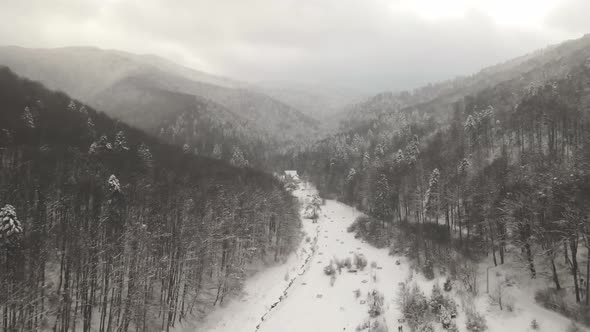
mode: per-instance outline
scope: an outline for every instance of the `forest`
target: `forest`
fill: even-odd
[[[369,218],[361,218],[350,229],[379,247],[391,247],[392,253],[403,253],[413,258],[418,270],[432,276],[432,269],[450,270],[454,278],[461,278],[458,271],[466,261],[487,261],[492,266],[504,264],[506,260],[518,261],[531,278],[548,278],[548,290],[537,293],[537,300],[547,307],[590,324],[588,287],[586,280],[590,280],[590,114],[590,61],[576,63],[567,74],[557,78],[529,84],[521,77],[503,82],[459,98],[442,111],[440,104],[419,104],[380,112],[375,118],[303,148],[293,150],[284,158],[292,162],[291,167],[301,169],[315,183],[324,197],[338,199],[368,214]],[[570,295],[579,305],[566,303]]]
[[[218,160],[197,156],[186,148],[166,144],[60,93],[51,91],[38,83],[18,77],[7,68],[0,68],[0,202],[0,321],[0,329],[4,331],[50,330],[55,331],[166,331],[191,315],[199,316],[239,290],[252,267],[262,262],[280,261],[298,243],[300,228],[297,202],[273,176],[245,167],[244,163],[232,165]]]

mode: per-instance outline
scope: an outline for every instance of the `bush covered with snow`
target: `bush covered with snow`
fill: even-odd
[[[432,261],[433,260],[427,259],[422,269],[422,273],[423,273],[427,280],[433,280],[435,276],[434,273],[434,265]]]
[[[364,255],[360,254],[355,254],[354,257],[354,264],[357,268],[358,269],[362,271],[367,266],[368,262]]]
[[[400,288],[398,292],[398,306],[409,326],[414,330],[431,320],[429,302],[425,295],[416,284],[410,286],[408,282],[400,283]]]
[[[454,300],[450,297],[445,295],[438,284],[434,284],[433,287],[429,304],[432,312],[435,316],[439,317],[439,321],[441,315],[443,311],[450,316],[456,316],[457,312],[457,305]]]
[[[453,282],[452,281],[450,278],[447,278],[443,286],[444,291],[446,292],[450,292],[452,289]]]
[[[467,313],[467,316],[466,329],[471,332],[482,332],[487,330],[487,323],[485,317],[478,313],[479,312],[472,311]]]
[[[383,312],[384,296],[379,291],[375,290],[373,290],[368,294],[367,298],[367,302],[369,305],[369,312],[368,310],[369,316],[373,318],[379,316]]]
[[[331,263],[327,265],[326,265],[323,270],[324,272],[327,276],[331,276],[335,274],[336,273],[336,269],[335,269],[333,264]]]
[[[16,209],[11,204],[7,204],[2,208],[0,210],[0,244],[5,241],[11,241],[24,231],[23,230],[22,226],[16,215]]]
[[[374,218],[366,216],[359,216],[347,229],[348,232],[355,233],[355,237],[364,239],[375,247],[380,248],[386,247],[389,243],[390,236],[383,228],[380,221]]]

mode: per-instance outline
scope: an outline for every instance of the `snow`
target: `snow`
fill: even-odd
[[[246,282],[243,295],[210,313],[203,321],[179,327],[175,331],[237,332],[246,331],[273,332],[277,331],[288,332],[292,331],[303,332],[356,331],[357,327],[369,320],[369,306],[365,302],[370,291],[377,290],[384,295],[383,314],[377,319],[386,323],[389,331],[397,331],[402,317],[395,301],[400,283],[406,281],[412,273],[407,261],[402,256],[390,256],[387,249],[377,249],[348,233],[347,228],[361,213],[347,205],[328,199],[320,212],[317,225],[308,219],[302,219],[305,236],[298,250],[287,259],[283,264],[265,269],[252,277]],[[567,318],[536,305],[530,293],[516,289],[506,289],[514,300],[515,308],[514,312],[500,311],[497,306],[491,305],[485,290],[485,268],[478,282],[484,286],[484,291],[475,300],[473,304],[487,319],[488,331],[531,331],[531,320],[536,319],[542,331],[565,331],[570,322]],[[330,278],[324,272],[324,267],[334,258],[340,259],[352,258],[354,254],[363,254],[369,262],[364,271],[350,272],[345,268],[338,272],[332,286]],[[465,315],[461,309],[466,303],[454,289],[452,295],[459,306],[456,322],[460,331],[465,331]],[[413,279],[428,297],[435,281],[442,286],[443,278],[427,281],[420,275],[414,275]],[[317,193],[313,188],[307,189],[303,188],[293,192],[302,201],[309,201]],[[436,331],[444,331],[439,323],[435,323]],[[360,292],[360,297],[354,296],[357,288]],[[403,331],[410,331],[409,326],[404,326]],[[310,241],[304,240],[309,235]],[[402,264],[396,265],[397,259]]]

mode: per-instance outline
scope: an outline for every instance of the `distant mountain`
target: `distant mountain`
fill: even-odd
[[[30,49],[18,47],[0,47],[0,64],[6,65],[19,74],[42,82],[50,88],[61,90],[114,117],[158,135],[164,134],[163,138],[171,142],[188,145],[190,149],[205,155],[213,155],[214,145],[220,145],[224,156],[230,158],[237,147],[248,158],[264,164],[264,154],[278,146],[313,138],[319,129],[317,121],[288,105],[260,92],[247,89],[244,83],[190,69],[152,55],[140,55],[88,47],[75,47],[52,49]],[[169,126],[176,124],[183,126],[183,132]]]
[[[304,84],[291,82],[273,81],[259,82],[252,87],[274,98],[294,107],[309,116],[329,124],[331,123],[334,115],[350,104],[360,101],[362,97],[361,93],[347,89]]]

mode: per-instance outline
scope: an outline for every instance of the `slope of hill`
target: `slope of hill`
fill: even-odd
[[[511,81],[516,90],[522,90],[526,87],[538,86],[548,80],[563,77],[569,73],[573,67],[590,57],[590,35],[586,35],[579,39],[567,41],[557,45],[553,45],[520,57],[486,68],[475,74],[467,77],[460,77],[450,80],[399,93],[388,92],[379,94],[346,108],[339,115],[342,129],[350,129],[362,123],[366,124],[377,119],[384,114],[401,111],[407,114],[413,113],[419,116],[428,113],[433,115],[440,119],[448,118],[452,111],[451,105],[465,96],[473,94],[501,83]]]
[[[0,47],[0,64],[6,65],[19,74],[42,82],[51,88],[61,90],[107,113],[153,133],[159,133],[166,123],[172,123],[186,114],[196,113],[195,117],[219,127],[227,128],[223,131],[230,136],[227,140],[240,142],[237,148],[245,153],[247,158],[259,165],[265,163],[248,147],[262,145],[268,150],[272,150],[277,144],[289,144],[315,136],[318,130],[318,123],[298,110],[261,93],[248,90],[239,82],[189,69],[154,56],[138,55],[122,52],[80,47],[53,49],[30,49],[15,47]],[[181,143],[197,148],[212,145],[208,142],[191,139]],[[235,149],[221,138],[213,144],[227,145],[225,151]],[[212,155],[212,148],[208,151],[198,150],[207,155]],[[198,107],[192,104],[191,98],[197,100]],[[143,112],[149,107],[148,114]]]
[[[324,196],[333,196],[358,208],[369,215],[350,228],[377,246],[390,246],[393,253],[405,253],[428,278],[448,273],[449,283],[459,283],[469,292],[474,292],[477,275],[485,275],[487,267],[497,267],[497,276],[503,270],[503,278],[519,278],[535,287],[530,294],[539,304],[589,326],[586,288],[578,281],[581,274],[588,278],[590,263],[585,252],[588,238],[590,195],[590,37],[587,36],[476,75],[476,86],[455,90],[426,102],[405,106],[367,108],[375,115],[352,123],[348,130],[294,151],[286,159],[290,168],[301,170],[316,183]],[[371,105],[393,105],[391,94],[373,98]],[[507,284],[499,283],[500,293]],[[497,303],[499,294],[491,297]],[[461,95],[461,90],[473,93]]]
[[[45,330],[68,331],[167,331],[178,322],[204,313],[239,291],[251,263],[279,259],[297,245],[300,225],[296,201],[273,176],[245,167],[237,168],[219,160],[196,156],[176,146],[165,144],[139,130],[115,120],[63,94],[47,90],[41,84],[19,78],[3,66],[0,70],[0,218],[0,326],[6,331],[36,331]]]

